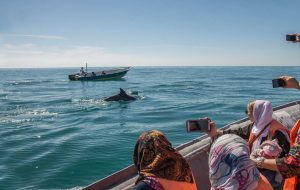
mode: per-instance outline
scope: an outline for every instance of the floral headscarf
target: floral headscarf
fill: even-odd
[[[140,180],[144,180],[150,177],[164,178],[164,179],[193,183],[192,172],[188,164],[181,154],[173,148],[171,144],[164,135],[159,131],[153,130],[142,133],[135,146],[133,157],[134,164],[139,172],[139,177],[136,182],[137,184]]]

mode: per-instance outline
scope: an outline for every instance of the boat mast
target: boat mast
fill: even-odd
[[[87,67],[87,61],[86,64],[86,74],[88,72]]]

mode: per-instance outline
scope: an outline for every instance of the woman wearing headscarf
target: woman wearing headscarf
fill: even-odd
[[[193,178],[192,172],[187,162],[180,153],[173,148],[171,144],[164,135],[159,131],[153,130],[142,133],[136,143],[133,156],[133,161],[136,168],[137,168],[139,177],[138,178],[134,190],[173,190],[197,190],[196,184]]]
[[[280,155],[279,158],[273,159],[261,159],[257,160],[256,158],[250,158],[255,162],[258,167],[263,168],[274,171],[279,171],[285,180],[283,190],[300,190],[300,120],[298,120],[290,132],[290,148],[285,148],[284,153],[286,155]],[[246,132],[241,129],[237,130],[227,130],[225,131],[221,130],[217,130],[216,128],[209,132],[210,136],[215,138],[223,134],[229,134],[234,133],[245,138],[249,138],[249,133],[250,135],[252,129],[252,125],[249,125]],[[294,77],[288,76],[281,76],[280,78],[284,80],[285,84],[284,88],[291,88],[295,89],[300,90],[300,84]],[[253,102],[248,104],[248,109],[246,111],[251,120],[251,115],[252,114],[255,102]],[[281,143],[281,148],[287,146],[285,140]],[[273,127],[273,132],[277,128]],[[277,133],[280,134],[281,138],[283,134]],[[254,117],[252,119],[254,122]],[[288,152],[288,154],[285,153]]]
[[[288,128],[284,126],[276,120],[272,118],[273,113],[273,109],[270,101],[262,100],[257,100],[249,103],[247,107],[247,114],[249,118],[253,123],[253,125],[249,137],[248,142],[251,152],[254,152],[259,149],[263,142],[267,140],[277,140],[278,144],[282,150],[278,158],[281,158],[288,154],[290,147],[290,141],[289,132]],[[271,170],[265,169],[260,169],[260,171],[269,181],[272,185],[274,189],[281,189],[284,181],[280,182],[276,180],[276,172]],[[259,165],[265,159],[262,157],[258,157],[256,163]]]
[[[270,101],[262,100],[257,100],[249,103],[247,107],[247,113],[249,118],[254,124],[252,128],[248,142],[251,150],[252,151],[259,149],[261,144],[266,140],[270,140],[277,139],[282,150],[283,150],[280,156],[281,158],[289,152],[289,145],[290,141],[288,128],[284,126],[276,120],[272,118],[273,113],[273,109]]]
[[[274,159],[265,159],[261,161],[257,161],[256,159],[252,159],[258,164],[260,168],[264,168],[275,171],[279,171],[281,174],[285,179],[283,190],[299,190],[300,188],[300,120],[298,120],[290,132],[290,150],[288,154],[283,157]],[[300,85],[298,81],[293,77],[289,76],[281,76],[280,78],[284,80],[285,84],[284,88],[291,88],[295,89],[300,90]]]
[[[284,179],[284,190],[296,190],[300,189],[300,120],[298,120],[288,136],[288,132],[287,128],[277,121],[271,118],[272,113],[271,104],[267,101],[258,100],[260,101],[254,101],[249,103],[247,107],[247,113],[250,120],[254,122],[254,125],[249,126],[246,133],[242,129],[236,130],[230,130],[224,131],[219,129],[212,132],[211,136],[219,136],[223,134],[229,134],[233,133],[237,134],[245,139],[249,138],[249,143],[251,147],[251,140],[255,139],[255,134],[259,134],[260,132],[256,133],[265,127],[262,126],[267,126],[266,131],[263,131],[261,138],[256,139],[256,144],[252,145],[252,149],[255,150],[254,146],[255,147],[262,144],[267,139],[277,140],[279,144],[282,149],[282,152],[278,158],[274,159],[268,159],[262,158],[258,159],[253,157],[254,158],[250,158],[255,162],[258,167],[262,169],[262,173],[266,175],[271,182],[272,186],[276,188],[281,188],[282,184],[278,184],[275,180],[276,172],[279,171]],[[283,78],[287,84],[287,88],[293,88],[300,89],[299,83],[292,77],[284,76]],[[290,143],[288,142],[290,137]],[[272,173],[272,175],[268,174]]]
[[[211,184],[211,190],[272,190],[272,187],[264,176],[260,174],[259,170],[257,169],[256,165],[250,158],[250,153],[248,144],[245,140],[238,136],[234,134],[226,134],[217,138],[212,145],[210,150],[209,157],[209,177]]]

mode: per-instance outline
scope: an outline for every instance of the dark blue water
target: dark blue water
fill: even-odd
[[[0,189],[64,189],[85,186],[132,163],[131,158],[133,148],[136,140],[143,131],[154,129],[163,131],[175,147],[199,136],[195,133],[189,134],[185,133],[185,120],[208,116],[214,120],[219,127],[244,117],[245,106],[250,100],[259,99],[271,100],[275,106],[299,99],[300,92],[290,89],[273,89],[270,80],[280,75],[292,75],[299,79],[300,67],[160,67],[148,68],[137,67],[132,69],[123,80],[113,81],[84,82],[68,80],[67,74],[77,72],[79,68],[73,69],[4,69],[0,70],[0,162]],[[120,87],[128,91],[139,91],[138,100],[130,103],[104,102],[102,98],[117,94]]]

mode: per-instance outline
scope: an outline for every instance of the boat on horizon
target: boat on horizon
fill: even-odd
[[[197,188],[203,190],[209,190],[211,186],[209,179],[208,152],[209,152],[210,138],[208,135],[203,135],[191,141],[181,145],[176,148],[185,158],[189,164],[192,170],[194,177],[196,181]],[[131,165],[113,174],[91,184],[81,189],[86,190],[106,190],[110,189],[115,190],[129,190],[133,188],[136,180],[138,176],[138,173],[134,165]],[[284,125],[291,129],[300,117],[300,100],[288,103],[274,108],[273,118],[280,122]],[[234,130],[238,129],[247,130],[247,128],[251,122],[247,117],[242,119],[234,122],[224,126],[221,128],[225,130],[230,129]]]
[[[130,69],[130,67],[124,67],[113,69],[102,70],[93,72],[87,72],[87,66],[85,73],[83,70],[82,72],[68,75],[69,79],[73,81],[77,81],[78,80],[83,81],[102,80],[106,80],[119,79],[125,76],[126,74]]]

